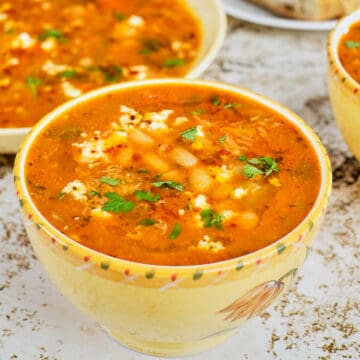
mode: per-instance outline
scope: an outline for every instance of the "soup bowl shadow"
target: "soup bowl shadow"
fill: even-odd
[[[199,22],[202,34],[202,38],[198,53],[187,73],[183,77],[191,79],[198,77],[206,70],[215,59],[223,44],[225,38],[227,27],[227,21],[225,12],[221,4],[221,0],[185,0],[185,2]],[[0,153],[16,153],[21,142],[30,129],[28,126],[23,128],[0,128]]]
[[[328,72],[328,86],[333,113],[338,127],[341,132],[344,139],[355,156],[360,160],[360,84],[353,79],[348,73],[339,59],[338,47],[342,37],[348,32],[350,27],[356,23],[360,23],[360,9],[347,16],[340,20],[335,28],[330,34],[327,46]]]
[[[96,90],[61,106],[43,118],[26,137],[16,158],[14,170],[14,181],[26,231],[38,258],[49,277],[65,297],[100,324],[110,334],[122,344],[137,351],[158,356],[181,356],[203,351],[221,342],[234,333],[241,323],[263,311],[288,288],[303,263],[324,215],[331,189],[331,167],[326,151],[313,131],[294,113],[266,98],[241,88],[214,82],[195,80],[165,79],[131,83],[124,83]],[[81,245],[54,228],[41,214],[30,197],[25,176],[25,168],[30,148],[44,128],[66,111],[93,98],[128,88],[174,83],[208,87],[215,91],[224,90],[246,97],[271,109],[288,119],[309,141],[319,162],[321,171],[321,185],[314,205],[303,221],[289,233],[274,243],[250,254],[220,262],[193,266],[157,266],[127,261],[108,256]]]

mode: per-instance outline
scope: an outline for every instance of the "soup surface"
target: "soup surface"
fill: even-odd
[[[304,219],[315,201],[320,185],[320,167],[313,149],[301,132],[280,115],[267,108],[239,95],[209,87],[179,84],[150,86],[104,95],[77,106],[60,116],[41,133],[29,151],[26,167],[26,176],[29,192],[38,209],[56,228],[76,241],[100,252],[124,259],[151,264],[185,265],[214,262],[247,254],[270,244],[289,232]]]
[[[198,51],[201,37],[199,24],[182,0],[17,0],[0,2],[0,93],[0,127],[24,127],[31,126],[45,114],[64,101],[74,98],[91,89],[114,82],[142,79],[153,77],[182,76],[187,72]]]
[[[340,60],[343,66],[353,79],[359,83],[360,83],[360,21],[358,23],[352,26],[349,30],[342,38],[340,42],[338,51]]]

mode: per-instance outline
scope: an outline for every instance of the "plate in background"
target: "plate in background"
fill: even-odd
[[[253,23],[267,26],[287,29],[302,30],[329,31],[336,25],[336,20],[326,21],[309,21],[290,19],[281,17],[245,0],[222,0],[226,12],[233,17]]]

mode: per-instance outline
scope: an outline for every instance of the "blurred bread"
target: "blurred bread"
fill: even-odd
[[[344,3],[349,10],[351,7],[355,6],[355,3],[359,3],[360,0],[249,0],[255,3],[266,8],[275,13],[283,16],[297,19],[310,20],[323,20],[332,19],[344,15]]]
[[[360,0],[341,0],[341,1],[343,5],[345,14],[349,14],[350,13],[358,8],[360,8]]]

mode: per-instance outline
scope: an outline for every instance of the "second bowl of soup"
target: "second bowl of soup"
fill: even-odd
[[[324,149],[315,134],[296,115],[265,98],[237,87],[211,82],[166,79],[117,85],[97,90],[60,107],[40,121],[23,143],[15,163],[15,183],[29,237],[38,257],[49,276],[68,299],[91,316],[122,343],[136,350],[155,355],[178,356],[203,350],[225,339],[245,320],[263,311],[289,285],[305,258],[324,212],[331,186],[331,169]]]

